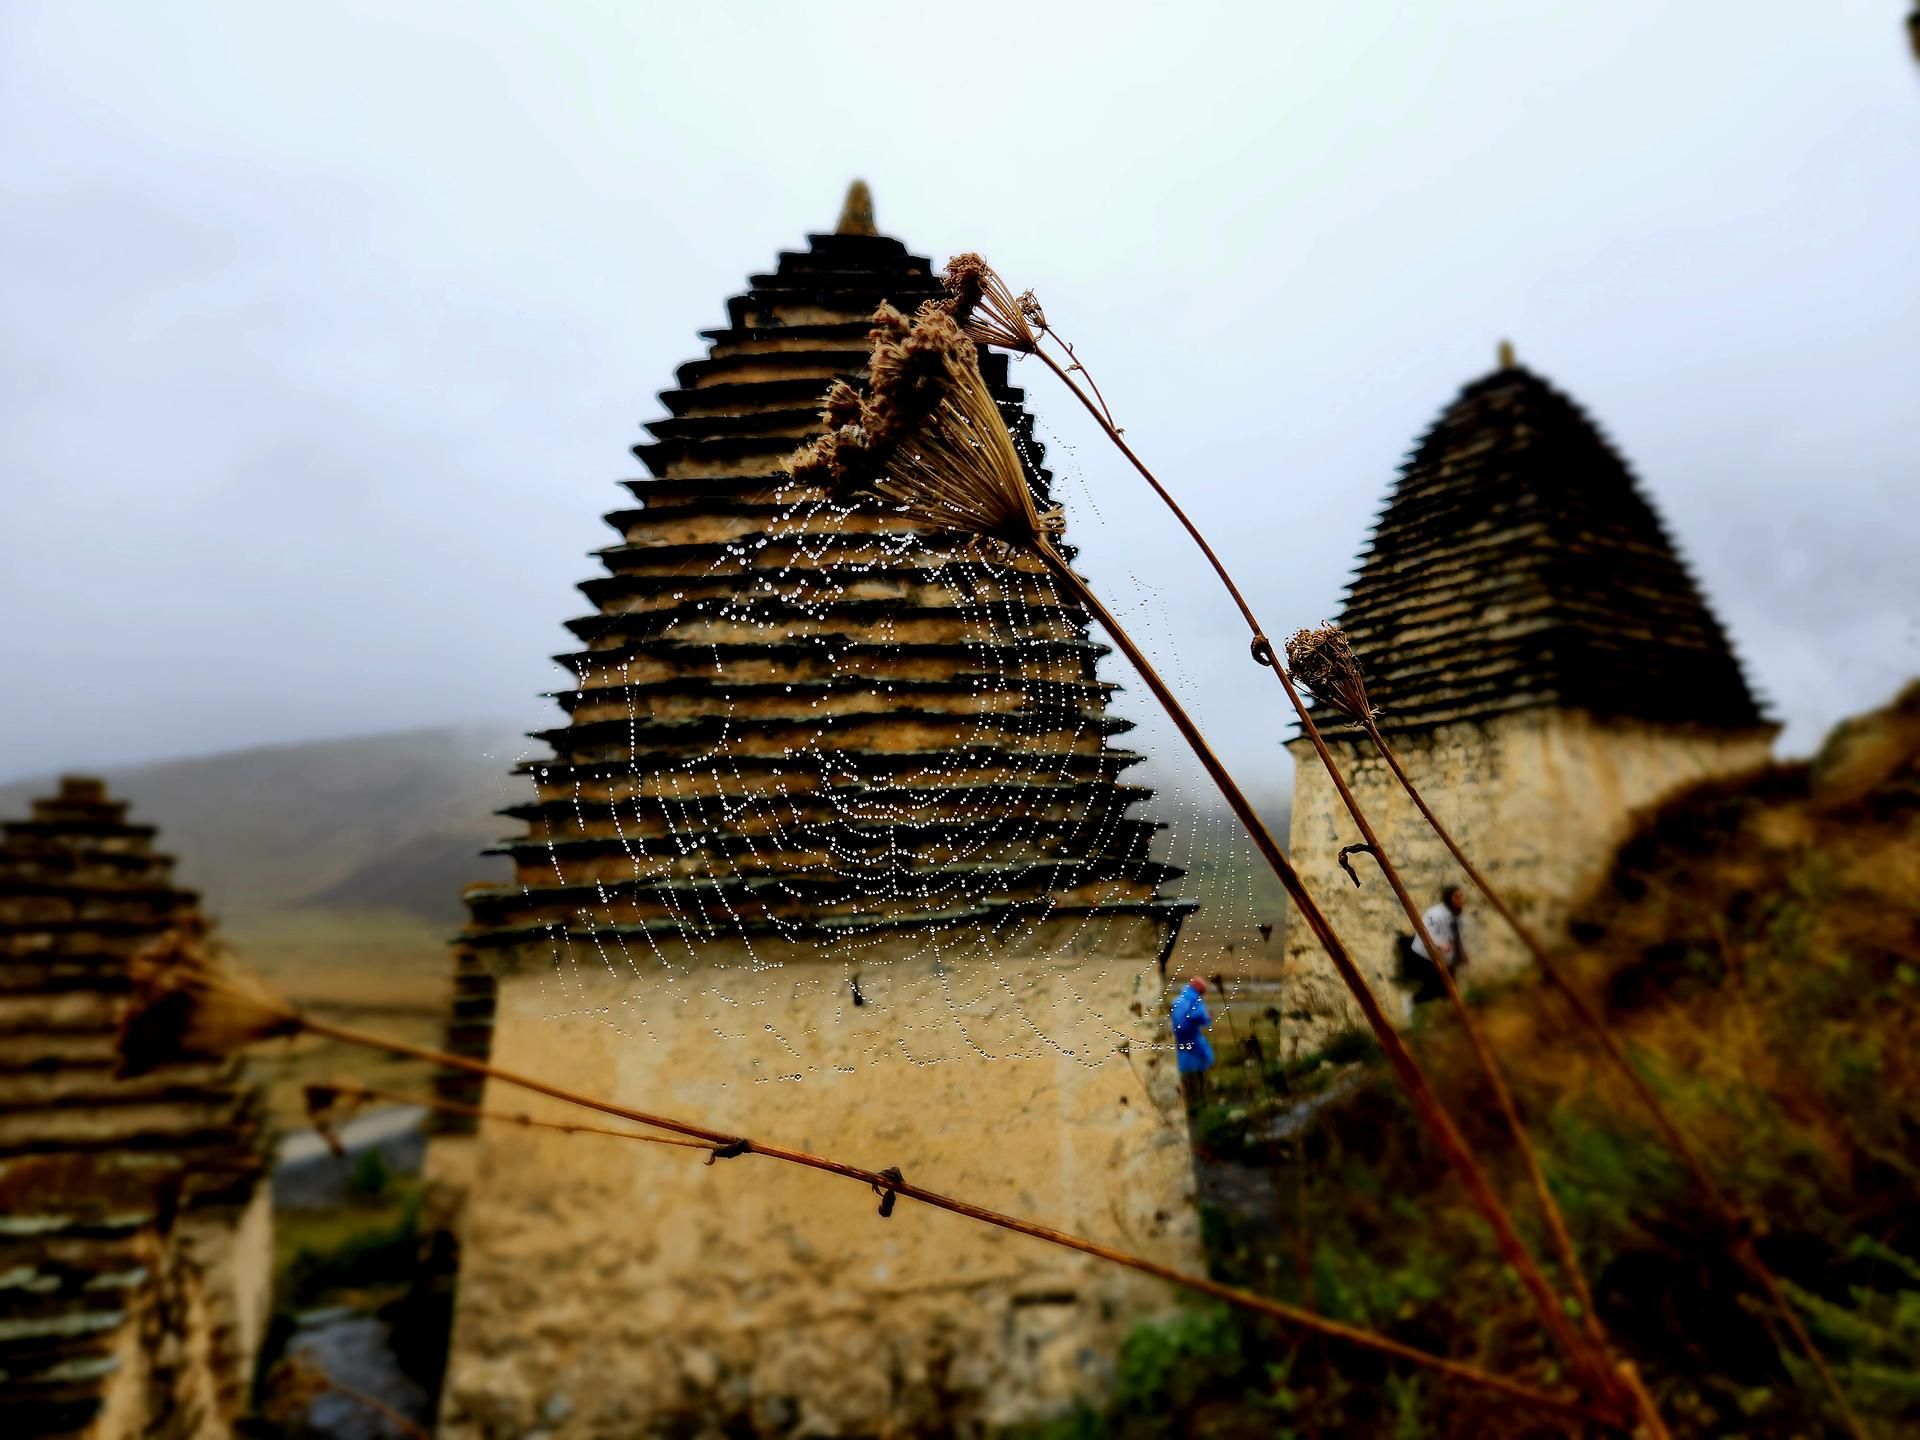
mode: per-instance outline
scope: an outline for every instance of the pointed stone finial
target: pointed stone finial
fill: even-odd
[[[864,180],[856,179],[849,186],[840,216],[834,233],[844,235],[877,235],[871,191]]]
[[[106,802],[107,794],[105,781],[97,777],[68,774],[60,776],[58,797],[59,803],[70,804],[99,805]]]
[[[1514,348],[1510,340],[1503,339],[1499,342],[1498,351],[1498,364],[1501,369],[1511,369],[1516,367],[1517,363]]]

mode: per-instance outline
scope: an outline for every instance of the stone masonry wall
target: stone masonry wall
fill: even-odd
[[[435,1167],[467,1181],[455,1334],[441,1436],[642,1436],[670,1422],[690,1436],[746,1421],[757,1434],[906,1434],[932,1424],[1002,1423],[1056,1412],[1103,1385],[1119,1341],[1135,1322],[1176,1303],[1169,1287],[1130,1272],[904,1200],[883,1220],[875,1197],[849,1181],[750,1155],[706,1165],[701,1151],[531,1130],[491,1120]],[[900,936],[862,954],[857,1006],[843,968],[755,941],[751,969],[737,939],[708,946],[641,1006],[612,978],[579,981],[535,957],[499,982],[495,1062],[661,1111],[877,1168],[898,1165],[915,1182],[1188,1267],[1202,1265],[1185,1130],[1170,1053],[1162,1047],[1161,920],[1131,915],[1054,929],[996,953],[937,959],[924,934]],[[546,1116],[566,1112],[490,1081],[485,1105]]]
[[[1562,940],[1571,906],[1600,879],[1630,827],[1631,817],[1688,784],[1760,765],[1769,757],[1771,731],[1709,731],[1597,718],[1583,711],[1536,709],[1447,725],[1402,740],[1395,746],[1410,776],[1465,849],[1526,921],[1553,943]],[[1360,837],[1307,740],[1289,743],[1296,764],[1290,851],[1306,882],[1393,1014],[1408,1016],[1409,993],[1397,980],[1396,937],[1412,931],[1388,886],[1365,854],[1350,857],[1362,883],[1357,889],[1337,865],[1338,851]],[[1330,741],[1359,800],[1423,909],[1435,902],[1441,886],[1466,880],[1366,741]],[[1331,1028],[1358,1023],[1358,1014],[1304,925],[1288,927],[1284,1010],[1301,1019],[1296,1044],[1316,1045]],[[1513,973],[1528,962],[1520,944],[1468,886],[1468,984]]]

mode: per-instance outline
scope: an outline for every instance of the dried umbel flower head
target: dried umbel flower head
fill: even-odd
[[[1330,622],[1318,628],[1298,630],[1285,646],[1290,677],[1318,699],[1341,710],[1356,720],[1370,718],[1374,713],[1366,689],[1360,665],[1342,628]]]
[[[944,276],[948,297],[943,306],[975,341],[1022,353],[1033,353],[1039,346],[1034,326],[1045,328],[1045,318],[1031,290],[1015,298],[997,272],[979,255],[969,252],[950,258]]]
[[[133,1076],[179,1061],[223,1059],[258,1041],[299,1031],[302,1021],[293,1007],[218,954],[201,921],[173,929],[136,952],[128,964],[133,990],[121,1017],[117,1039],[120,1075]]]
[[[980,372],[976,345],[943,307],[925,306],[911,322],[889,305],[876,312],[867,397],[840,383],[829,394],[825,411],[828,433],[790,458],[786,467],[795,478],[843,496],[874,495],[899,513],[930,528],[1014,547],[1030,547],[1063,529],[1059,508],[1039,509],[1000,410]]]

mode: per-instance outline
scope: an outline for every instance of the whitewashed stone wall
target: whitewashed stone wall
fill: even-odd
[[[436,1141],[432,1170],[466,1187],[456,1324],[440,1432],[443,1436],[634,1436],[675,1419],[714,1426],[742,1416],[761,1434],[905,1434],[929,1423],[998,1424],[1054,1413],[1105,1386],[1118,1343],[1133,1324],[1176,1303],[1165,1284],[902,1199],[888,1220],[859,1184],[751,1155],[704,1165],[702,1152],[485,1123],[476,1139]],[[875,1168],[898,1166],[917,1183],[1191,1268],[1202,1266],[1185,1127],[1164,1035],[1159,920],[1123,916],[1076,929],[1060,921],[1036,943],[935,963],[923,939],[900,937],[862,953],[859,1007],[842,968],[756,943],[760,971],[745,970],[738,940],[703,949],[683,974],[647,993],[613,979],[560,979],[539,964],[501,978],[495,1062],[660,1111]],[[485,1104],[556,1117],[568,1112],[491,1083]]]
[[[1498,890],[1550,944],[1563,941],[1571,909],[1605,874],[1634,817],[1690,783],[1755,767],[1768,759],[1772,732],[1700,731],[1593,717],[1585,712],[1539,709],[1446,726],[1398,741],[1397,751],[1416,785]],[[1338,851],[1361,839],[1307,740],[1290,742],[1296,766],[1290,849],[1304,879],[1390,1010],[1405,1019],[1410,997],[1397,980],[1396,937],[1412,931],[1391,891],[1368,855],[1350,857],[1361,884],[1356,888],[1337,864]],[[1367,743],[1331,742],[1350,784],[1422,909],[1435,902],[1443,885],[1458,883],[1468,889],[1469,984],[1510,975],[1529,963],[1521,945],[1484,904]],[[1295,1046],[1317,1045],[1330,1029],[1360,1023],[1356,1010],[1304,924],[1288,926],[1283,1009],[1295,1018]]]

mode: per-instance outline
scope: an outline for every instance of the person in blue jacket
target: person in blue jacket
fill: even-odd
[[[1177,1063],[1183,1095],[1190,1111],[1198,1106],[1205,1095],[1206,1073],[1213,1065],[1216,1057],[1205,1032],[1212,1022],[1203,998],[1208,988],[1204,979],[1197,976],[1191,979],[1174,1000],[1170,1018],[1176,1046]]]

